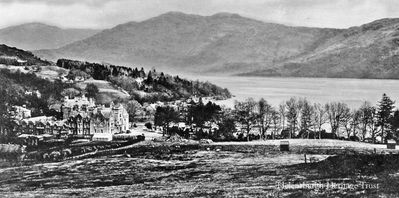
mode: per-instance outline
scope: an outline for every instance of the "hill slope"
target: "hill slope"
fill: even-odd
[[[0,44],[0,64],[11,65],[50,65],[51,63],[47,61],[43,60],[42,60],[31,53],[32,52],[22,50],[17,48],[7,46],[7,45]]]
[[[181,71],[222,72],[234,73],[247,71],[254,69],[269,67],[278,62],[298,56],[315,48],[329,38],[341,32],[341,30],[297,27],[290,27],[282,25],[262,22],[247,18],[234,14],[222,13],[211,16],[188,15],[183,13],[171,12],[139,23],[135,22],[126,23],[104,31],[89,38],[68,45],[56,50],[46,51],[36,51],[37,54],[54,60],[61,57],[99,61],[136,64],[161,67],[161,69],[172,69]]]
[[[242,75],[270,76],[274,76],[278,75],[285,76],[327,77],[344,77],[367,78],[391,78],[395,79],[399,78],[399,19],[382,19],[357,27],[353,27],[346,30],[335,36],[328,39],[322,44],[318,46],[313,50],[301,56],[276,65],[270,69],[264,69],[244,74]]]
[[[45,24],[39,23],[28,23],[20,25],[8,27],[0,30],[0,43],[28,50],[49,49],[57,48],[76,41],[89,37],[100,31],[99,30],[85,29],[62,29],[54,26],[50,26]]]

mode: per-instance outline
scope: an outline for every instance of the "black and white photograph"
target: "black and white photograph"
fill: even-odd
[[[151,197],[232,197],[310,197],[399,197],[399,62],[399,1],[395,0],[0,0],[0,198],[59,198],[82,197],[104,198]]]

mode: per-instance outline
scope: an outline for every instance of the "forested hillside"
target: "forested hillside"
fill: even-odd
[[[45,60],[43,60],[37,57],[31,53],[32,52],[22,50],[14,47],[10,47],[6,45],[2,44],[0,44],[0,64],[11,65],[50,65],[51,63]]]
[[[62,81],[56,81],[52,82],[41,78],[37,76],[33,73],[23,73],[18,71],[14,72],[6,69],[0,69],[0,80],[1,84],[0,89],[0,115],[3,119],[6,114],[7,109],[14,105],[18,105],[20,106],[25,105],[32,110],[32,116],[47,115],[52,115],[56,112],[52,112],[49,108],[52,102],[61,100],[63,90],[72,86],[61,82]]]
[[[230,92],[226,89],[224,89],[208,82],[191,81],[186,79],[181,78],[178,76],[172,76],[155,70],[155,69],[145,72],[143,68],[135,68],[111,65],[107,65],[64,59],[59,59],[57,62],[57,66],[71,70],[81,70],[97,80],[106,80],[120,87],[128,92],[135,100],[143,102],[167,101],[185,98],[195,95],[205,97],[213,97],[220,99],[230,98],[231,96]]]

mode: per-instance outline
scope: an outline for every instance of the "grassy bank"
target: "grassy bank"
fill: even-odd
[[[30,197],[34,196],[47,197],[121,197],[125,196],[174,197],[206,197],[221,196],[274,197],[278,196],[299,197],[326,197],[330,196],[347,197],[374,197],[378,195],[399,196],[399,192],[396,187],[399,182],[398,168],[399,154],[371,154],[351,153],[334,155],[314,154],[307,153],[308,162],[304,163],[304,154],[294,150],[290,152],[279,152],[276,145],[254,145],[239,143],[190,144],[173,142],[169,143],[156,143],[147,141],[117,150],[113,153],[103,153],[83,159],[0,169],[0,196],[5,197]],[[312,183],[327,184],[331,183],[351,185],[358,187],[347,189],[332,188],[328,189],[309,189],[305,188],[287,189],[281,188],[281,183],[290,184],[307,184]],[[372,185],[379,188],[363,188],[362,184]],[[293,143],[292,148],[298,146]]]

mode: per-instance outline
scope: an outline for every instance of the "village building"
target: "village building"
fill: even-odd
[[[63,103],[61,106],[61,110],[63,115],[63,120],[71,118],[69,117],[74,117],[83,112],[86,113],[93,111],[96,106],[94,100],[90,98],[88,98],[83,95],[83,96],[70,99],[67,95],[66,97],[65,95]]]
[[[35,117],[24,119],[20,121],[15,120],[16,124],[14,131],[15,130],[18,134],[35,135],[45,135],[43,134],[51,135],[55,137],[59,137],[63,134],[68,134],[69,130],[64,121],[60,121],[55,119],[54,117],[38,116],[39,117]]]
[[[87,139],[91,138],[91,128],[90,115],[87,113],[83,112],[81,113],[75,114],[67,119],[66,120],[67,125],[69,128],[72,135],[77,138],[87,138]]]
[[[20,120],[28,118],[32,117],[31,116],[31,110],[27,109],[25,105],[21,106],[13,106],[10,111],[11,117],[16,120]]]
[[[54,117],[39,116],[37,117],[31,117],[31,111],[23,107],[15,106],[11,111],[14,118],[14,132],[19,136],[27,137],[36,136],[41,136],[45,135],[49,137],[60,138],[72,137],[80,139],[80,138],[104,141],[112,140],[113,134],[125,132],[129,130],[129,114],[122,104],[111,104],[108,106],[96,106],[93,100],[83,96],[71,99],[65,96],[63,103],[61,104],[62,120],[58,120]]]
[[[65,98],[64,103],[62,107],[63,118],[66,120],[71,132],[74,137],[79,138],[86,138],[88,139],[93,138],[93,140],[98,140],[97,136],[102,136],[109,133],[112,138],[112,134],[124,132],[129,129],[129,116],[126,109],[120,104],[115,105],[112,103],[107,107],[103,106],[96,106],[93,100],[85,97],[78,97],[74,99]],[[104,140],[103,136],[99,139]],[[110,138],[105,138],[108,140]]]
[[[34,91],[30,90],[32,91],[25,91],[25,93],[23,94],[31,96],[35,95],[37,98],[41,98],[41,93],[37,90],[32,90]]]

